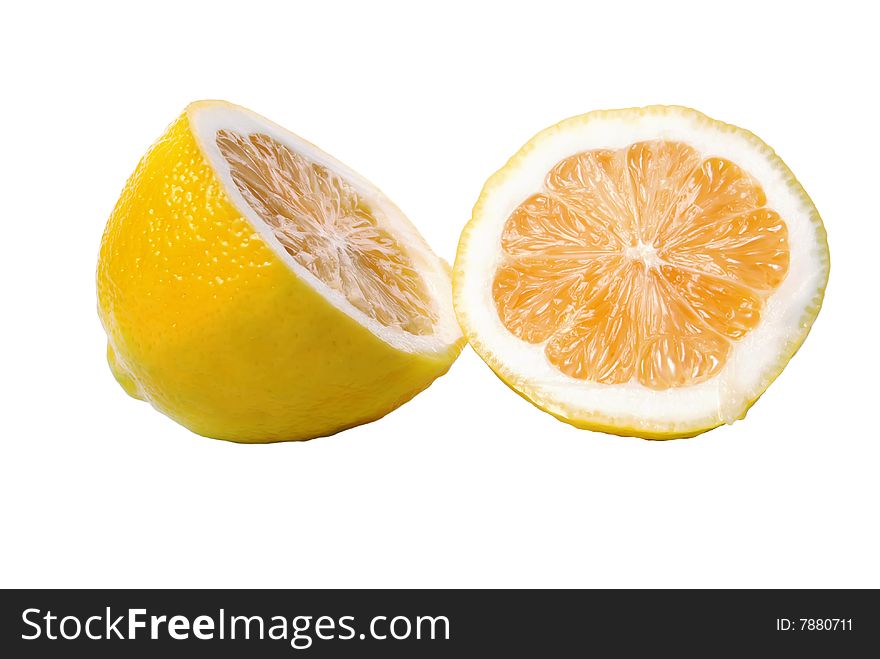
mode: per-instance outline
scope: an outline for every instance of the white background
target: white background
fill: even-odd
[[[674,2],[383,3],[151,2],[137,3],[16,3],[4,11],[0,48],[3,61],[0,157],[2,189],[2,440],[0,458],[0,586],[427,587],[431,586],[676,587],[880,587],[878,392],[878,125],[876,17],[867,16],[868,3]],[[94,273],[101,231],[119,193],[142,153],[190,100],[220,97],[252,108],[316,143],[374,181],[407,213],[439,254],[452,261],[460,231],[485,180],[535,132],[566,117],[594,109],[661,103],[684,104],[755,131],[782,155],[814,199],[828,230],[833,265],[825,305],[801,352],[743,421],[689,441],[649,442],[575,430],[538,411],[506,388],[470,349],[429,390],[381,421],[309,443],[245,446],[199,438],[121,391],[104,362],[105,339],[96,312]]]

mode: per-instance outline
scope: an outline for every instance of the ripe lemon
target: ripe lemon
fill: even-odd
[[[403,214],[372,184],[313,145],[248,110],[218,100],[192,103],[146,154],[127,183],[107,225],[101,245],[97,276],[99,313],[108,337],[108,357],[113,372],[124,389],[197,433],[216,438],[246,442],[297,440],[325,435],[378,418],[402,404],[446,372],[461,350],[463,339],[452,310],[449,267],[432,252]]]
[[[505,383],[540,408],[575,426],[656,440],[692,436],[740,418],[775,379],[805,339],[821,305],[830,268],[825,229],[813,203],[782,160],[755,135],[684,107],[658,107],[596,112],[568,119],[539,133],[487,182],[460,239],[453,277],[455,310],[471,345]]]

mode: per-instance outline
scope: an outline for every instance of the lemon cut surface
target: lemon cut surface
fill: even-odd
[[[455,269],[455,307],[470,342],[505,382],[537,405],[573,425],[650,438],[690,436],[742,417],[800,346],[819,310],[828,273],[828,254],[823,225],[813,205],[784,163],[754,135],[682,107],[656,107],[589,114],[570,119],[539,134],[487,183],[461,238]]]

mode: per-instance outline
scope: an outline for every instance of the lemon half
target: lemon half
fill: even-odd
[[[461,350],[463,339],[453,313],[448,265],[438,258],[399,209],[363,177],[296,135],[245,109],[218,100],[192,103],[147,153],[128,182],[107,224],[101,245],[97,276],[99,313],[108,337],[108,356],[113,372],[124,389],[199,434],[243,443],[309,439],[376,419],[399,406],[446,372]]]
[[[470,344],[506,384],[542,409],[575,426],[625,435],[662,439],[692,436],[740,418],[778,375],[803,342],[821,306],[829,270],[829,255],[823,223],[811,200],[783,161],[755,135],[683,107],[657,107],[595,112],[569,119],[539,133],[487,182],[460,239],[454,271],[454,305]]]

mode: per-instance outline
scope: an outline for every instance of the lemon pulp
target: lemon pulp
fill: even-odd
[[[425,290],[425,284],[408,256],[390,233],[378,225],[374,212],[351,185],[326,167],[311,161],[264,133],[245,134],[229,129],[217,131],[216,142],[222,155],[229,162],[232,179],[252,209],[272,228],[274,235],[292,257],[317,278],[342,295],[356,308],[386,326],[395,326],[413,334],[430,334],[438,317]]]
[[[703,157],[688,144],[662,139],[634,143],[624,148],[588,150],[563,159],[547,173],[542,190],[523,201],[505,221],[501,238],[501,262],[494,275],[492,295],[499,319],[512,334],[529,343],[544,344],[545,358],[566,376],[604,384],[619,384],[634,381],[656,390],[693,385],[711,379],[724,367],[733,346],[759,324],[765,300],[784,281],[790,264],[786,221],[767,205],[763,189],[746,171],[725,158]]]

